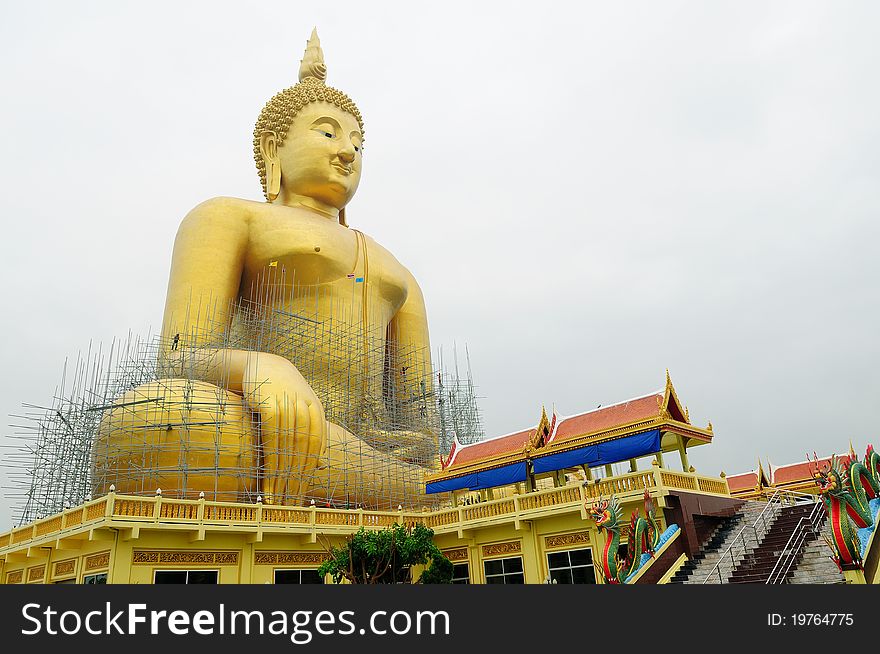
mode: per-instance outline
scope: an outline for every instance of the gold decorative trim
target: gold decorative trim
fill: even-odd
[[[669,418],[665,419],[660,416],[641,419],[595,432],[578,435],[553,442],[550,447],[540,451],[540,455],[555,454],[582,447],[608,442],[653,429],[678,433],[700,440],[705,443],[711,442],[713,435],[710,429],[704,429]],[[425,480],[429,482],[460,477],[472,473],[475,469],[488,470],[524,460],[525,453],[520,450],[499,455],[491,455],[476,459],[459,468],[426,475]]]
[[[299,552],[263,551],[258,551],[254,553],[254,565],[319,565],[325,561],[327,557],[326,553],[313,551]]]
[[[482,554],[483,558],[487,558],[509,554],[521,553],[522,550],[520,541],[510,541],[508,542],[485,545],[482,548]]]
[[[185,551],[135,550],[132,555],[132,565],[145,565],[168,564],[174,565],[195,564],[220,565],[237,565],[239,552],[235,551]]]
[[[109,567],[110,555],[110,551],[105,551],[85,558],[84,571],[90,571]]]
[[[552,549],[582,544],[591,545],[590,535],[588,531],[582,531],[545,537],[545,549]]]
[[[465,546],[464,547],[446,550],[442,550],[442,552],[446,558],[453,562],[458,561],[468,561],[468,550]]]
[[[70,559],[57,562],[54,565],[53,577],[59,577],[72,575],[75,573],[76,563],[76,559]]]
[[[45,575],[46,565],[40,565],[28,569],[27,579],[29,583],[34,581],[38,581],[44,579]]]
[[[9,572],[7,575],[7,584],[18,584],[22,583],[23,577],[23,570],[16,570],[18,571]]]

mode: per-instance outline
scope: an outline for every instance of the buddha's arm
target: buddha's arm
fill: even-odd
[[[394,368],[398,383],[414,392],[419,380],[431,378],[431,360],[427,316],[423,294],[415,279],[409,274],[406,300],[390,322],[388,336],[394,347],[391,351],[397,351],[401,359]]]
[[[188,214],[180,226],[175,242],[162,333],[162,358],[171,374],[184,374],[223,386],[242,395],[249,407],[260,415],[259,438],[263,453],[262,495],[267,503],[300,495],[311,471],[315,468],[326,438],[323,407],[308,383],[290,361],[271,354],[221,348],[222,335],[231,322],[233,305],[237,299],[249,241],[249,217],[238,201],[220,198],[199,205]]]
[[[433,378],[427,316],[423,294],[414,278],[409,274],[406,300],[389,324],[388,339],[391,346],[388,350],[390,358],[387,369],[393,377],[392,381],[403,399],[411,406],[422,412],[421,423],[428,425],[433,414],[435,405]],[[418,443],[400,443],[406,449],[414,449],[422,453],[419,458],[427,451],[433,452],[436,448],[436,434],[422,433]]]

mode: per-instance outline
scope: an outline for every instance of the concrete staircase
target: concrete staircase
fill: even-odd
[[[786,583],[793,584],[841,584],[846,582],[842,573],[831,558],[831,551],[823,538],[819,537],[808,542],[805,547],[800,561],[794,571],[788,578]]]
[[[844,583],[844,578],[830,557],[826,544],[807,523],[811,520],[816,530],[820,530],[825,520],[824,510],[808,500],[804,503],[791,505],[781,504],[769,508],[767,503],[749,502],[711,534],[700,552],[682,566],[669,583],[689,584],[710,583],[766,583],[783,555],[787,553],[786,548],[796,549],[790,541],[798,527],[803,529],[800,539],[803,543],[801,550],[778,571],[773,583],[811,584],[829,584]],[[804,502],[803,495],[797,501]],[[782,574],[786,565],[788,570]]]
[[[698,554],[684,564],[668,583],[675,584],[703,584],[710,573],[716,578],[720,574],[725,583],[734,569],[733,561],[725,561],[713,572],[721,557],[731,546],[738,537],[745,537],[747,545],[758,545],[754,535],[749,529],[742,533],[743,528],[753,525],[760,514],[767,508],[767,504],[762,502],[746,502],[737,513],[729,518],[714,531]],[[710,583],[720,583],[716,580]]]
[[[785,553],[785,549],[794,531],[801,519],[809,516],[815,505],[810,503],[792,506],[784,507],[776,518],[768,531],[757,545],[740,560],[727,582],[732,583],[766,583],[780,557]],[[809,540],[815,540],[815,535],[809,533]],[[799,561],[795,560],[792,567],[796,566]],[[784,579],[780,579],[779,583],[784,583]]]

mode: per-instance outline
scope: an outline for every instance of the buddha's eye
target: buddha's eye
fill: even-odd
[[[314,131],[327,138],[332,139],[336,137],[335,129],[333,125],[328,124],[313,126]]]
[[[354,149],[356,152],[360,152],[360,147],[358,146],[354,146]]]

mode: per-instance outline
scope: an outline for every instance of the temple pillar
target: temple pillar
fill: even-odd
[[[688,472],[690,467],[688,460],[687,453],[687,449],[684,436],[678,435],[678,447],[681,460],[682,468],[683,472]]]
[[[637,463],[635,459],[630,459],[629,464],[630,462],[630,472],[637,472]]]
[[[611,477],[614,475],[613,470],[611,464],[606,464],[605,467],[605,471],[606,477]]]

